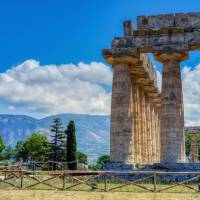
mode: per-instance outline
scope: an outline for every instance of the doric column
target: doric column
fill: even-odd
[[[138,154],[139,152],[138,159],[138,163],[142,163],[142,147],[143,149],[142,142],[142,138],[143,140],[142,133],[142,114],[141,99],[141,89],[138,85],[137,94],[138,92],[137,96],[138,100],[137,98],[138,115],[138,132],[137,130],[138,138],[138,146],[139,151]]]
[[[156,125],[156,163],[159,163],[160,161],[160,121],[159,112],[159,108],[156,108],[155,116],[156,120],[155,119]]]
[[[145,97],[143,88],[141,88],[141,96],[140,100],[141,110],[141,127],[142,143],[142,158],[141,162],[143,163],[147,163],[147,147],[146,132],[146,114],[145,101]]]
[[[195,134],[190,134],[191,136],[191,141],[190,152],[190,156],[191,162],[196,163],[194,162],[199,162],[198,147],[197,139],[198,135],[198,134],[193,133]]]
[[[182,86],[181,79],[180,62],[188,58],[188,54],[184,52],[179,52],[177,53],[172,52],[166,53],[155,54],[155,59],[163,63],[162,85],[161,100],[161,158],[161,162],[185,162],[185,151],[184,132],[183,134],[184,128],[184,116],[183,103]]]
[[[134,139],[134,122],[133,117],[134,109],[133,87],[132,80],[130,72],[130,65],[133,65],[138,62],[138,58],[133,56],[119,55],[115,55],[107,54],[103,56],[105,57],[108,63],[113,65],[113,80],[112,89],[111,112],[111,119],[110,142],[110,150],[111,162],[122,163],[134,163],[134,149],[133,147],[135,142]]]
[[[156,143],[157,137],[156,139],[156,134],[155,121],[156,123],[155,116],[155,109],[153,104],[152,105],[151,112],[152,118],[151,116],[152,122],[151,121],[152,125],[152,162],[155,163],[156,161]]]
[[[134,102],[133,105],[133,117],[134,131],[133,129],[134,133],[134,143],[133,147],[134,155],[134,162],[137,163],[138,163],[139,157],[139,141],[138,143],[139,137],[139,132],[138,134],[139,127],[139,123],[137,122],[139,122],[138,118],[139,114],[138,107],[138,87],[134,81],[134,79],[132,79],[132,86],[133,102]]]
[[[123,64],[116,64],[113,67],[113,73],[114,71],[113,78],[112,94],[111,111],[111,126],[110,149],[111,161],[115,162],[130,163],[134,162],[134,155],[131,148],[134,143],[133,133],[132,135],[133,129],[132,109],[133,105],[132,92],[131,86],[132,87],[130,74],[127,66]]]
[[[147,101],[146,106],[146,129],[147,145],[147,150],[148,152],[147,157],[148,163],[151,163],[151,154],[152,156],[151,147],[151,122],[150,107],[150,102],[149,98],[146,98],[146,103]]]

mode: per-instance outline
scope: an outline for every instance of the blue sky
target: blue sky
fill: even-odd
[[[0,39],[0,53],[1,57],[0,61],[1,73],[11,66],[22,62],[27,59],[34,59],[38,60],[43,64],[79,63],[81,61],[88,63],[92,61],[99,61],[104,62],[101,53],[102,48],[109,46],[113,37],[122,35],[122,22],[127,19],[132,19],[135,23],[137,15],[144,15],[165,13],[186,12],[191,12],[200,11],[200,3],[196,0],[174,0],[172,1],[162,0],[88,0],[2,0],[0,3],[0,22],[1,26]],[[193,54],[190,63],[196,63],[199,56]]]
[[[135,25],[137,15],[145,15],[184,12],[196,12],[200,11],[200,3],[196,0],[114,0],[22,0],[1,0],[0,3],[0,69],[0,107],[1,113],[20,114],[26,114],[37,117],[42,117],[50,114],[54,114],[63,112],[97,114],[109,114],[112,78],[112,71],[110,66],[106,65],[101,53],[102,49],[110,46],[113,37],[123,35],[123,28],[122,24],[124,20],[131,19]],[[185,96],[186,114],[186,120],[191,124],[195,117],[195,123],[200,123],[198,117],[200,114],[200,94],[199,85],[200,67],[196,65],[200,62],[200,55],[198,51],[190,53],[190,59],[181,64],[183,69],[183,83]],[[156,62],[157,69],[161,72],[162,66]]]

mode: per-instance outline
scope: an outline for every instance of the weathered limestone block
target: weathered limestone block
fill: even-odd
[[[131,20],[128,20],[123,23],[124,27],[124,36],[131,36],[132,34],[133,29]]]
[[[184,126],[184,120],[183,101],[182,88],[180,66],[180,61],[187,59],[187,55],[184,51],[184,53],[179,53],[169,54],[165,53],[161,54],[155,54],[155,59],[163,63],[162,87],[161,100],[161,133],[160,131],[161,137],[161,162],[185,162],[185,157]]]
[[[175,27],[180,28],[189,28],[189,29],[193,28],[198,29],[200,28],[200,13],[177,13],[179,14],[175,14]]]
[[[194,162],[199,162],[199,159],[198,146],[197,140],[198,134],[193,134],[195,133],[191,134],[191,143],[190,152],[190,156],[191,162],[196,163]]]
[[[194,29],[199,29],[200,27],[200,13],[198,12],[196,13],[186,13],[168,14],[157,15],[143,16],[138,16],[137,19],[137,25],[138,29],[156,29],[154,30],[161,29],[171,28]]]
[[[172,14],[163,14],[161,15],[144,16],[138,16],[137,19],[137,25],[138,29],[157,29],[173,27],[174,25],[174,20],[175,22],[174,15]]]

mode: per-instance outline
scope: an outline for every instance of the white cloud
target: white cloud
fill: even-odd
[[[49,115],[47,114],[66,113],[68,112],[73,113],[102,114],[110,114],[110,102],[111,92],[106,88],[110,88],[112,81],[112,69],[102,63],[93,62],[89,64],[80,63],[77,65],[72,64],[54,65],[48,65],[42,66],[38,61],[32,60],[28,60],[20,64],[15,66],[3,73],[0,73],[0,99],[8,105],[8,111],[16,111],[20,109],[26,114]],[[193,68],[186,66],[182,68],[182,74],[185,115],[185,125],[200,125],[200,64]],[[158,86],[161,90],[161,75],[159,71],[157,71]]]
[[[182,69],[183,90],[184,101],[185,117],[185,124],[188,126],[200,126],[200,64],[199,64],[193,68],[186,66]]]
[[[200,126],[200,64],[198,64],[198,65],[193,68],[192,68],[188,66],[184,66],[182,69],[182,84],[183,90],[184,106],[185,122],[185,126]],[[159,71],[157,71],[158,87],[159,88],[161,88],[162,77]]]
[[[13,67],[5,72],[0,74],[0,99],[7,103],[8,103],[10,109],[15,108],[23,108],[29,113],[50,114],[70,112],[74,113],[103,114],[109,114],[110,108],[110,98],[111,94],[107,91],[106,87],[110,86],[112,81],[112,72],[109,67],[101,63],[93,62],[89,64],[79,63],[78,65],[68,64],[58,65],[60,66],[50,65],[41,66],[40,63],[34,60],[28,60],[23,63]]]
[[[162,81],[162,77],[161,73],[157,70],[156,69],[157,79],[157,86],[159,91],[161,92]]]

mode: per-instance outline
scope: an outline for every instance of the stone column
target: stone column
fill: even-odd
[[[138,120],[139,113],[138,110],[138,88],[133,78],[132,81],[132,86],[133,102],[134,102],[133,105],[133,117],[134,131],[133,129],[134,133],[134,143],[133,147],[134,155],[134,162],[137,163],[138,163],[139,157],[139,146],[138,142],[139,138],[138,129],[139,131]]]
[[[190,152],[190,156],[191,162],[196,163],[194,162],[199,162],[198,146],[197,140],[198,134],[190,134],[191,136],[191,143]]]
[[[150,98],[146,97],[146,103],[147,101],[146,106],[146,129],[147,145],[147,150],[148,152],[147,157],[148,163],[151,163],[151,154],[152,156],[151,147],[151,123],[150,108],[150,104],[149,99]]]
[[[143,149],[142,142],[142,138],[143,140],[142,135],[142,114],[141,99],[141,89],[138,85],[137,88],[137,94],[138,92],[137,96],[138,100],[137,98],[138,115],[138,132],[137,130],[138,138],[138,145],[139,149],[138,147],[139,150],[138,155],[139,153],[138,158],[138,163],[142,163],[142,147]]]
[[[147,149],[146,134],[146,114],[145,101],[145,97],[143,88],[141,88],[141,96],[140,100],[141,110],[141,126],[142,130],[141,128],[142,140],[142,163],[147,163],[147,152],[148,154]]]
[[[156,125],[156,163],[159,163],[160,161],[160,121],[159,112],[159,108],[156,108],[156,114],[155,112],[156,121],[155,119]]]
[[[153,103],[152,105],[151,112],[152,118],[151,116],[152,120],[152,162],[155,163],[156,161],[156,143],[157,137],[156,139],[156,134],[155,121],[156,123],[155,114],[155,109]]]
[[[184,116],[183,103],[182,86],[181,79],[180,62],[188,58],[188,54],[184,52],[172,52],[166,53],[155,54],[155,59],[163,63],[162,87],[161,98],[161,116],[160,114],[161,120],[161,162],[185,162],[185,154],[184,129]]]
[[[131,78],[128,67],[125,65],[120,63],[116,63],[113,67],[113,80],[112,91],[111,114],[111,124],[110,147],[110,154],[112,162],[127,163],[133,163],[134,159],[134,153],[132,150],[132,146],[134,145],[133,130],[133,106],[132,89]]]
[[[134,108],[133,88],[131,75],[130,70],[130,66],[133,66],[138,63],[138,56],[131,56],[116,54],[111,54],[110,52],[103,55],[106,59],[107,63],[112,64],[113,68],[113,80],[112,89],[111,112],[111,119],[110,142],[110,150],[111,162],[116,163],[126,164],[130,164],[134,163],[134,149],[133,147],[135,142],[134,139],[134,122],[133,118]]]

